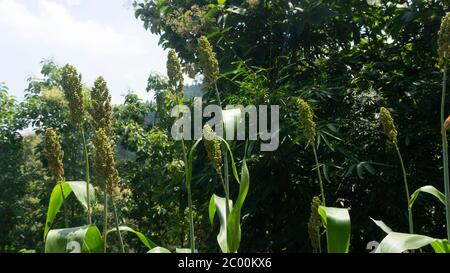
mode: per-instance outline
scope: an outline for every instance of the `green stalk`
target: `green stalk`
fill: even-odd
[[[450,192],[449,185],[450,181],[449,176],[448,149],[448,146],[446,130],[444,127],[445,117],[445,106],[446,92],[447,70],[447,61],[445,58],[445,62],[443,72],[442,94],[441,105],[441,122],[442,144],[443,154],[444,176],[444,181],[446,201],[446,218],[447,238],[450,242]]]
[[[85,136],[85,134],[83,126],[81,126],[81,131],[83,143],[84,152],[85,166],[86,185],[87,203],[87,221],[89,225],[92,224],[91,218],[90,197],[90,177],[89,164],[88,151],[87,144]]]
[[[412,209],[410,205],[410,198],[409,189],[408,185],[406,172],[402,156],[399,149],[397,145],[395,145],[395,148],[400,162],[403,175],[404,186],[405,186],[406,197],[408,208],[408,214],[409,230],[410,234],[413,234],[414,232],[413,224]]]
[[[189,170],[188,169],[188,165],[187,151],[185,143],[183,137],[181,140],[183,159],[185,167],[185,173],[186,185],[188,197],[189,217],[190,237],[190,241],[191,253],[195,253],[195,238],[194,229],[193,210],[192,194],[191,187],[191,181],[188,181],[188,177],[187,174]],[[178,96],[176,97],[177,101],[177,105],[180,105],[179,98]]]
[[[107,225],[108,207],[108,201],[107,196],[108,198],[107,189],[107,184],[105,181],[104,194],[104,202],[103,221],[103,229],[104,247],[104,253],[108,252],[107,251]]]
[[[228,165],[228,152],[227,148],[222,146],[221,144],[221,149],[224,156],[224,178],[220,175],[219,175],[222,181],[222,183],[224,187],[226,203],[226,208],[225,223],[227,223],[228,216],[230,212],[229,202],[230,198],[229,193],[229,186]],[[214,86],[214,87],[217,99],[220,107],[222,107],[222,103],[219,91],[217,85],[215,81]],[[226,135],[224,135],[224,140],[226,137]]]
[[[114,199],[112,196],[111,201],[113,208],[115,220],[115,224],[118,238],[119,238],[119,242],[120,248],[121,253],[125,253],[124,245],[122,237],[120,232],[119,225],[119,221],[117,211],[114,200]]]
[[[318,158],[317,155],[316,149],[314,143],[311,145],[313,150],[316,166],[316,168],[318,176],[320,189],[321,193],[322,205],[325,206],[326,206],[325,199],[325,195],[324,190],[323,183],[320,171]]]

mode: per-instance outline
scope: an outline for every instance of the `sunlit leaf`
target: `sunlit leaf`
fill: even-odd
[[[63,229],[57,229],[48,231],[47,239],[45,245],[45,253],[99,253],[103,252],[103,240],[100,233],[98,229],[94,224],[89,226],[85,226]]]
[[[432,195],[436,197],[439,201],[445,205],[446,201],[445,202],[446,198],[445,195],[438,190],[434,187],[429,185],[425,186],[424,186],[418,189],[411,195],[410,202],[409,206],[412,207],[413,205],[420,193],[427,193]]]
[[[347,253],[349,249],[350,241],[351,228],[350,217],[347,208],[339,208],[319,206],[318,211],[322,219],[322,222],[326,228],[327,240],[327,248],[329,253]]]

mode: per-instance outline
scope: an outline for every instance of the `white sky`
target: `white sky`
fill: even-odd
[[[0,0],[0,82],[5,82],[10,90],[10,94],[21,100],[27,85],[26,80],[29,75],[40,75],[40,61],[45,58],[50,58],[60,65],[71,63],[82,73],[84,83],[91,86],[97,76],[102,76],[107,80],[114,104],[123,102],[123,97],[130,89],[145,99],[151,99],[151,95],[145,92],[148,75],[152,71],[165,73],[166,54],[158,44],[159,37],[144,30],[142,22],[136,19],[130,4],[132,0]]]

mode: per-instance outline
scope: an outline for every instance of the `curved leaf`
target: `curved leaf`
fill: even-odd
[[[375,253],[401,253],[407,250],[413,250],[418,249],[430,244],[434,243],[437,239],[426,236],[414,234],[391,232],[384,238],[376,249]]]
[[[71,189],[69,184],[63,183],[55,185],[52,191],[47,212],[46,221],[44,231],[44,242],[45,240],[48,232],[52,226],[55,218],[63,203],[63,198],[62,193],[64,193],[64,197],[67,198],[70,194],[72,190]]]
[[[210,205],[209,207],[210,209],[209,214],[211,223],[217,211],[220,223],[220,228],[219,233],[217,236],[217,241],[222,252],[224,253],[228,253],[227,238],[226,215],[226,198],[220,197],[214,194],[213,194],[210,201]],[[229,207],[233,209],[233,204],[232,200],[229,200]],[[212,208],[212,205],[214,205],[214,208]]]
[[[347,253],[349,249],[350,241],[351,226],[350,217],[347,209],[343,208],[339,208],[319,206],[318,211],[322,218],[322,222],[326,228],[327,240],[327,247],[329,253]]]
[[[248,193],[250,181],[250,177],[245,158],[244,158],[241,171],[241,177],[239,193],[235,205],[232,209],[227,220],[227,232],[228,236],[227,240],[228,248],[229,252],[233,253],[238,251],[241,239],[241,227],[240,223],[241,217],[241,210],[243,206],[246,197]]]
[[[411,195],[410,202],[409,206],[412,207],[414,203],[418,196],[421,192],[430,194],[436,197],[439,201],[445,205],[446,201],[445,202],[446,198],[445,195],[438,190],[434,187],[430,185],[426,185],[428,186],[424,186],[418,189]]]
[[[52,226],[54,222],[56,216],[60,209],[62,205],[64,200],[63,201],[61,187],[64,193],[64,198],[67,199],[70,195],[73,192],[78,200],[85,209],[87,209],[87,201],[86,186],[86,182],[82,181],[68,181],[70,182],[65,182],[55,185],[52,191],[50,198],[47,214],[46,222],[44,230],[44,241],[48,232]],[[91,203],[95,202],[95,192],[94,187],[91,186],[89,192]]]
[[[75,195],[77,199],[82,205],[87,211],[88,206],[87,205],[88,201],[87,196],[87,186],[86,182],[82,181],[71,181],[67,182],[63,182],[69,185]],[[95,191],[94,187],[90,184],[89,190],[89,194],[91,205],[95,204]]]
[[[146,237],[143,233],[136,231],[133,229],[127,226],[119,226],[119,230],[122,231],[130,232],[136,235],[139,239],[145,246],[151,250],[152,249],[157,247],[157,245]],[[114,228],[107,231],[108,235],[111,232],[116,232],[116,230],[118,229]]]
[[[103,252],[103,240],[100,233],[98,229],[94,224],[89,226],[85,226],[63,229],[57,229],[48,231],[47,239],[45,245],[45,253],[99,253]]]
[[[383,221],[372,219],[374,218],[369,217],[377,226],[381,228],[384,232],[389,234],[389,233],[393,232],[391,228],[386,225]]]

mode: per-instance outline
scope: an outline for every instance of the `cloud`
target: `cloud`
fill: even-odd
[[[0,30],[5,38],[0,45],[0,59],[14,60],[14,68],[10,65],[0,63],[0,74],[7,78],[2,80],[17,79],[17,73],[30,73],[38,70],[36,59],[53,58],[59,64],[72,63],[82,72],[85,83],[90,84],[101,74],[108,81],[114,102],[123,101],[122,95],[131,90],[135,91],[147,99],[148,95],[144,94],[148,75],[153,70],[164,73],[165,59],[165,52],[157,45],[158,37],[145,32],[139,22],[134,19],[132,11],[124,9],[120,1],[94,1],[68,0],[62,1],[44,0],[30,1],[0,0]],[[102,10],[89,17],[85,12],[98,10],[102,6],[108,6],[108,10]],[[73,5],[77,5],[76,9],[71,9]]]
[[[79,6],[81,4],[81,0],[66,0],[66,4],[70,6]]]
[[[46,44],[53,46],[61,46],[67,48],[79,50],[83,50],[91,54],[106,54],[121,51],[126,43],[133,43],[133,37],[129,37],[116,32],[109,27],[101,25],[91,20],[79,21],[71,15],[64,5],[59,3],[46,0],[39,0],[37,12],[35,12],[25,6],[14,0],[2,0],[0,3],[0,22],[7,25],[19,36],[26,39],[36,39]],[[71,3],[81,3],[78,1],[70,0]],[[142,48],[134,48],[134,52],[137,50],[142,50]]]

